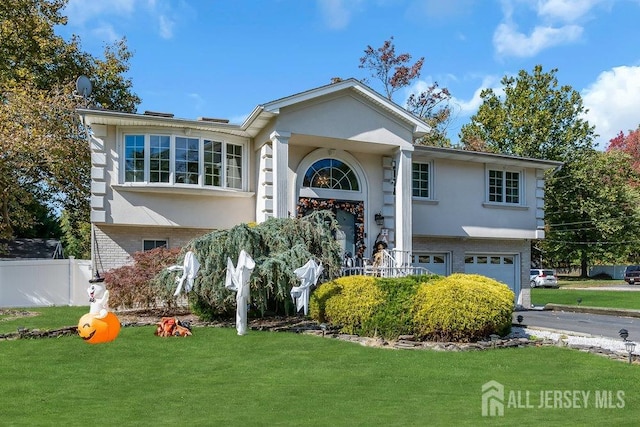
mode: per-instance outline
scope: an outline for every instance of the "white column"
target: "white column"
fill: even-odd
[[[410,256],[412,249],[412,160],[412,152],[407,150],[400,150],[395,158],[396,166],[395,195],[395,248],[400,251],[407,252]],[[404,260],[398,262],[407,262],[408,260]]]
[[[270,136],[272,143],[273,167],[273,216],[277,218],[287,218],[289,213],[288,198],[289,193],[288,176],[288,144],[291,132],[275,131]]]
[[[258,177],[256,191],[257,195],[256,200],[256,222],[260,223],[273,216],[273,166],[272,149],[269,143],[265,143],[259,150],[259,164]]]

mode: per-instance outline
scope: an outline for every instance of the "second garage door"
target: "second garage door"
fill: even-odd
[[[477,274],[492,278],[498,281],[506,284],[515,292],[517,292],[519,285],[517,278],[516,260],[517,256],[513,255],[485,254],[469,254],[465,256],[465,273],[473,274]]]

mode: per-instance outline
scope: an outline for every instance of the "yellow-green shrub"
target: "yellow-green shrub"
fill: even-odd
[[[416,294],[413,307],[413,320],[416,335],[426,339],[442,341],[474,341],[487,337],[492,334],[506,335],[510,329],[514,304],[514,293],[505,285],[492,279],[480,275],[460,274],[452,275],[420,286]]]
[[[334,325],[340,325],[342,332],[354,334],[362,332],[361,328],[363,324],[369,324],[377,308],[384,300],[384,294],[376,284],[374,277],[358,276],[346,276],[321,285],[312,295],[310,305],[311,317],[319,321],[327,321]]]
[[[340,293],[342,288],[335,280],[334,281],[326,282],[322,284],[314,290],[310,297],[309,306],[309,314],[311,318],[320,322],[327,322],[325,311],[327,301],[332,297]]]

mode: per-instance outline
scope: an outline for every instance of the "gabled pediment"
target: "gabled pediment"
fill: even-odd
[[[277,121],[276,127],[289,130],[294,133],[369,142],[411,146],[414,140],[430,131],[428,125],[396,104],[388,100],[355,79],[350,79],[297,94],[267,103],[256,108],[242,126],[250,134],[258,134],[265,125],[273,120]]]

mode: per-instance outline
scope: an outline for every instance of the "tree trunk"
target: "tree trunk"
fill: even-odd
[[[581,278],[587,278],[588,276],[588,259],[587,250],[582,248],[581,253]]]

